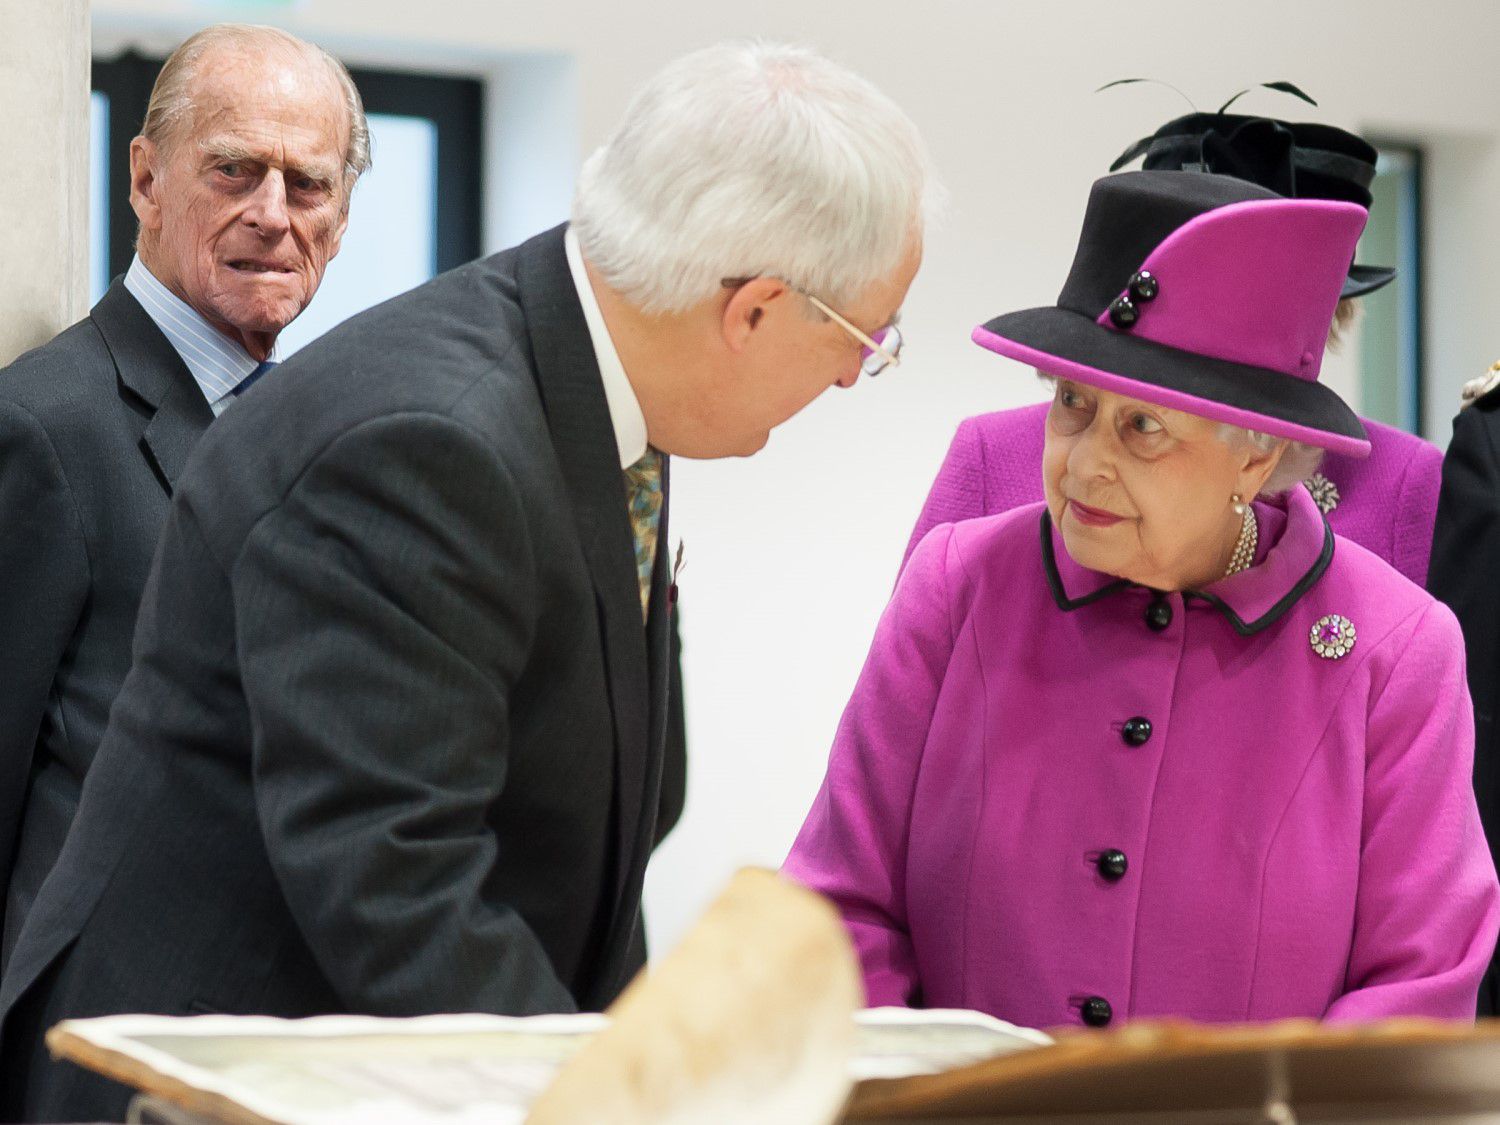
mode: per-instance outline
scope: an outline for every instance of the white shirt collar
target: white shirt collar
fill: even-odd
[[[136,255],[124,278],[124,285],[163,333],[190,371],[215,415],[220,414],[233,400],[233,389],[260,364],[241,345],[213,327],[202,315],[182,300],[154,275]],[[274,345],[269,360],[276,361],[280,358]]]
[[[567,260],[580,301],[601,376],[604,391],[615,434],[622,469],[628,468],[643,456],[647,447],[646,423],[639,402],[615,348],[588,276],[577,237],[569,226],[564,237]]]

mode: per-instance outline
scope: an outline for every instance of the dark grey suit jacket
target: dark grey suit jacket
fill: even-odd
[[[448,274],[350,321],[286,362],[211,429],[182,476],[141,609],[136,658],[87,782],[75,828],[25,927],[0,987],[1,1118],[98,1119],[120,1112],[125,1095],[44,1060],[39,1035],[56,1018],[113,1012],[409,1015],[448,1011],[531,1013],[606,1006],[644,961],[638,902],[662,793],[679,790],[680,761],[666,762],[668,551],[658,551],[650,622],[643,628],[623,480],[607,404],[558,230]]]
[[[213,416],[199,388],[173,347],[118,280],[87,318],[0,371],[0,705],[0,939],[0,965],[4,964],[28,907],[58,857],[113,701],[129,669],[132,633],[150,562],[167,513],[172,483]]]

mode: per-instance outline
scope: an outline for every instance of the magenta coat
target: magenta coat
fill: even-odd
[[[1403,431],[1365,419],[1372,452],[1365,460],[1329,453],[1321,471],[1338,491],[1338,503],[1328,514],[1334,531],[1374,552],[1418,585],[1425,585],[1441,478],[1443,454],[1430,443]],[[999,513],[1043,499],[1041,462],[1047,404],[983,414],[961,422],[931,489],[907,548],[908,555],[927,532],[939,524]]]
[[[834,900],[858,947],[870,1004],[974,1008],[1032,1027],[1174,1015],[1201,1021],[1253,1021],[1298,1016],[1358,1021],[1405,1014],[1468,1020],[1500,925],[1500,894],[1471,791],[1472,724],[1459,630],[1451,613],[1364,548],[1332,535],[1307,492],[1295,488],[1282,506],[1257,504],[1262,546],[1258,565],[1193,595],[1163,595],[1084,569],[1070,559],[1039,505],[934,529],[913,554],[882,620],[832,750],[826,779],[787,861],[786,872]],[[1340,659],[1320,657],[1310,641],[1316,623],[1334,613],[1354,622],[1355,647]]]

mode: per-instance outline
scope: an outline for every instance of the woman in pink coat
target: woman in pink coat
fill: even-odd
[[[979,1009],[1026,1026],[1103,1025],[1148,1015],[1249,1022],[1295,1016],[1359,1021],[1401,1015],[1472,1019],[1478,983],[1500,928],[1500,894],[1471,793],[1472,728],[1459,631],[1450,612],[1370,552],[1333,534],[1301,481],[1324,449],[1357,456],[1369,450],[1359,419],[1317,379],[1323,341],[1365,216],[1354,203],[1280,198],[1247,182],[1197,172],[1133,172],[1094,185],[1077,256],[1057,306],[1004,315],[975,330],[976,341],[1058,380],[1045,431],[1043,503],[931,530],[911,558],[882,621],[832,750],[827,777],[785,866],[789,874],[829,896],[843,913],[862,962],[869,1003]]]

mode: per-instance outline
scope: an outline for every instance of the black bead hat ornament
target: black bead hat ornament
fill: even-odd
[[[1139,320],[1141,305],[1154,299],[1160,291],[1160,284],[1151,272],[1142,269],[1133,275],[1127,285],[1127,291],[1114,299],[1108,307],[1109,318],[1116,328],[1129,329]]]

